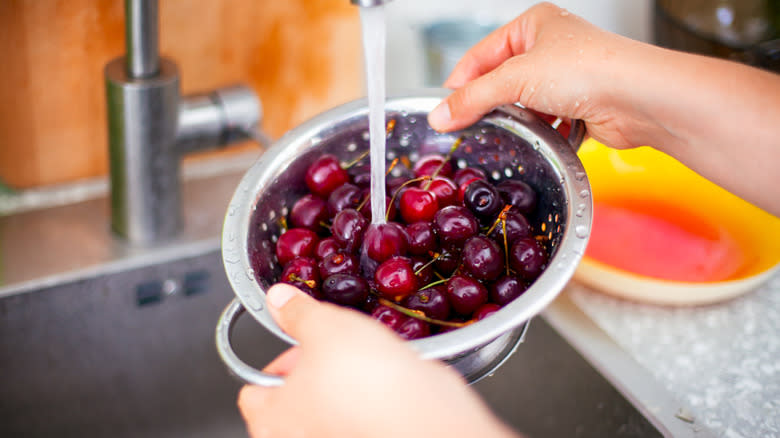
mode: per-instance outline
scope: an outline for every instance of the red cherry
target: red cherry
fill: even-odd
[[[428,186],[428,190],[434,194],[438,202],[438,207],[443,208],[450,205],[456,205],[458,202],[457,196],[458,190],[454,183],[449,178],[441,177],[436,177],[430,182],[430,186]],[[422,186],[425,187],[428,183],[423,181]]]
[[[402,226],[396,223],[391,222],[383,224],[370,224],[364,235],[363,242],[365,250],[370,258],[380,263],[394,256],[405,255],[408,245],[408,237]]]
[[[392,299],[400,299],[415,292],[417,289],[416,277],[410,260],[402,257],[395,257],[385,261],[379,265],[374,275],[374,279],[379,292],[386,297]]]
[[[426,175],[432,176],[441,165],[441,167],[437,175],[438,176],[452,177],[452,166],[448,160],[446,163],[444,157],[437,155],[426,155],[428,156],[421,157],[414,166],[415,177],[420,177]]]
[[[406,223],[423,222],[428,222],[432,220],[439,208],[438,203],[434,194],[428,191],[414,187],[410,187],[402,194],[400,202],[400,208],[401,216]]]
[[[315,253],[319,239],[313,231],[305,228],[294,228],[288,230],[280,236],[276,244],[276,253],[279,263],[283,266],[296,257],[313,257]]]
[[[349,181],[349,174],[340,165],[338,160],[334,155],[326,154],[319,157],[307,170],[305,177],[305,181],[307,186],[312,193],[323,198],[327,198],[334,190]]]
[[[459,186],[457,195],[457,199],[459,203],[463,203],[464,202],[465,194],[466,190],[471,183],[481,180],[482,179],[477,177],[473,177],[469,179],[468,179]]]

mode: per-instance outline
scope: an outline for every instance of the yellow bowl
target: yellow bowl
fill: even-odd
[[[610,149],[590,138],[583,145],[579,152],[592,186],[594,205],[594,229],[588,249],[575,275],[575,279],[595,289],[620,297],[638,301],[668,305],[686,305],[707,304],[731,298],[755,289],[780,269],[780,219],[746,202],[703,178],[674,159],[649,147],[626,150]],[[643,237],[639,220],[633,225],[636,232],[626,239],[617,232],[613,237],[602,227],[598,231],[600,215],[604,225],[618,216],[606,216],[623,203],[634,205],[663,206],[675,213],[666,216],[664,220],[673,221],[679,219],[681,227],[717,228],[728,241],[734,260],[724,278],[701,279],[679,278],[647,271],[642,264],[640,255],[631,263],[621,264],[627,251],[631,251],[631,241],[666,235],[649,232]],[[682,264],[705,264],[714,261],[702,256],[701,260],[684,259]],[[720,266],[699,266],[705,272],[720,273]],[[645,246],[658,246],[658,242],[644,242]],[[615,257],[609,257],[609,248],[613,248]],[[654,265],[649,259],[647,266]],[[630,269],[630,265],[639,269]]]

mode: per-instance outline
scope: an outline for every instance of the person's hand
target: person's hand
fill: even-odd
[[[466,127],[499,105],[517,103],[539,112],[585,121],[590,136],[611,147],[624,148],[648,145],[667,153],[714,182],[775,214],[780,216],[780,173],[776,169],[780,156],[776,129],[780,124],[780,76],[732,62],[674,51],[631,40],[599,29],[580,18],[548,2],[534,7],[495,31],[467,52],[454,69],[444,86],[456,90],[429,114],[428,121],[437,131],[452,131]]]
[[[514,436],[512,432],[495,417],[456,372],[437,361],[423,360],[396,335],[379,323],[357,312],[317,301],[289,285],[280,284],[272,287],[268,293],[269,310],[282,329],[301,343],[286,351],[271,363],[264,371],[286,376],[284,385],[274,388],[246,386],[240,391],[238,404],[252,437],[433,437]]]

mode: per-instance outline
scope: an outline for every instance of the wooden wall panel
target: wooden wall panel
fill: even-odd
[[[105,174],[108,169],[103,70],[106,62],[124,53],[123,2],[119,0],[0,0],[0,179],[10,186],[22,188],[62,182]],[[265,129],[275,137],[318,112],[360,96],[363,88],[358,11],[346,0],[160,0],[160,27],[161,53],[178,62],[184,94],[237,83],[246,83],[254,88],[263,101]]]

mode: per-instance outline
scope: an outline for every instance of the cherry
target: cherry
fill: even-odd
[[[445,159],[439,155],[426,155],[428,156],[421,157],[414,166],[415,177],[419,177],[427,175],[432,177],[438,168],[442,166],[437,175],[448,177],[451,177],[453,171],[452,166],[449,161],[445,161]]]
[[[443,251],[434,263],[437,272],[445,276],[451,275],[458,267],[461,261],[460,251],[456,248],[452,247]]]
[[[512,208],[505,213],[505,222],[507,237],[507,243],[510,245],[520,238],[530,237],[532,232],[531,227],[525,217],[519,212]],[[504,225],[499,221],[490,236],[492,237],[503,247]]]
[[[323,239],[319,242],[317,246],[315,251],[315,255],[317,259],[321,260],[331,254],[338,252],[343,249],[343,245],[334,237],[330,236]]]
[[[434,274],[432,265],[428,263],[427,259],[417,256],[412,256],[411,259],[413,269],[417,278],[417,285],[424,285],[429,283],[433,281]]]
[[[311,194],[307,194],[296,201],[291,210],[289,218],[292,226],[298,228],[307,228],[313,231],[317,232],[323,229],[321,222],[326,222],[328,219],[328,212],[327,203],[323,200]]]
[[[361,202],[362,198],[361,193],[361,189],[355,185],[350,183],[346,183],[335,189],[329,196],[327,203],[328,211],[332,216],[347,208],[357,208]]]
[[[391,329],[395,331],[409,317],[407,317],[398,311],[389,307],[382,305],[378,305],[371,313],[371,317],[377,320]]]
[[[470,274],[476,279],[489,281],[497,278],[505,268],[504,262],[503,251],[495,241],[483,236],[474,236],[465,242],[462,252],[462,264],[465,272]]]
[[[365,188],[361,194],[361,202],[363,206],[360,211],[364,216],[367,220],[371,221],[372,219],[371,203],[370,190]],[[387,196],[385,197],[386,213],[386,218],[389,222],[395,219],[397,214],[397,210],[394,204],[391,203],[391,198]]]
[[[483,180],[476,180],[467,186],[464,195],[464,203],[476,216],[484,220],[488,220],[494,218],[500,211],[504,205],[504,203],[497,189],[487,181]]]
[[[363,173],[356,174],[352,180],[353,184],[361,188],[370,188],[370,172],[363,172]]]
[[[454,275],[447,283],[447,295],[452,308],[459,314],[466,316],[470,315],[482,305],[486,303],[488,298],[488,293],[485,287],[481,283],[474,279],[463,275]]]
[[[436,249],[436,237],[434,233],[432,225],[428,222],[416,222],[406,226],[406,231],[409,241],[408,251],[412,254],[417,255],[427,255]]]
[[[411,263],[409,259],[402,257],[394,257],[380,264],[375,271],[374,278],[378,291],[387,298],[396,299],[400,299],[417,291],[417,283]]]
[[[313,256],[319,240],[318,236],[312,231],[306,228],[293,228],[288,230],[281,235],[276,243],[276,254],[280,265],[284,266],[290,261],[297,257],[303,256],[308,257]]]
[[[413,318],[409,317],[403,321],[395,331],[399,334],[402,339],[411,340],[425,337],[430,335],[430,325],[426,322]]]
[[[358,263],[356,257],[350,254],[338,252],[328,255],[320,261],[318,265],[319,273],[321,278],[326,278],[335,274],[356,274],[358,271]]]
[[[321,293],[319,287],[320,278],[315,260],[309,257],[299,257],[290,261],[283,270],[280,280],[281,282],[290,284],[298,288],[316,298],[321,299]]]
[[[511,246],[509,257],[510,266],[518,275],[527,280],[533,280],[537,278],[544,268],[547,262],[547,256],[541,245],[533,238],[520,238]]]
[[[362,242],[362,237],[367,226],[367,222],[363,215],[354,209],[345,209],[338,213],[333,219],[331,227],[331,232],[336,239],[342,244],[347,251],[352,252],[359,248]]]
[[[391,222],[383,224],[370,224],[364,235],[363,241],[364,249],[369,257],[374,260],[381,263],[393,256],[401,255],[405,255],[408,245],[408,237],[403,227],[397,223]]]
[[[481,169],[473,167],[468,167],[459,169],[455,172],[453,177],[453,181],[458,188],[463,184],[468,181],[472,181],[476,179],[487,180],[485,173]]]
[[[322,292],[326,299],[332,302],[346,306],[357,307],[364,303],[369,294],[369,285],[363,278],[355,275],[347,274],[335,274],[326,278],[322,285]]]
[[[438,285],[426,289],[420,290],[406,297],[402,303],[404,307],[414,310],[422,311],[427,317],[439,320],[447,320],[450,314],[450,305],[447,296],[445,285]]]
[[[501,307],[499,305],[492,303],[486,303],[479,307],[474,313],[473,318],[479,321],[498,311]]]
[[[450,205],[456,205],[458,202],[457,196],[458,194],[458,190],[456,186],[449,178],[438,176],[431,181],[427,189],[435,195],[439,208],[443,208]],[[422,186],[424,187],[429,183],[423,181]]]
[[[465,208],[460,206],[448,206],[436,212],[433,219],[433,227],[437,234],[440,242],[445,246],[461,245],[469,238],[478,233],[479,226],[477,221],[471,212]]]
[[[467,179],[462,183],[458,186],[457,200],[461,203],[464,202],[465,194],[465,192],[470,184],[481,179],[477,177],[472,177],[471,179]]]
[[[439,208],[437,200],[433,193],[417,187],[408,187],[403,193],[400,198],[400,210],[401,216],[405,222],[410,223],[425,221],[430,221],[434,216]]]
[[[321,156],[313,163],[308,168],[305,177],[305,182],[310,191],[314,194],[323,198],[327,198],[332,191],[349,181],[349,174],[341,167],[337,158],[329,153]]]
[[[518,180],[507,180],[498,184],[496,188],[505,202],[514,206],[519,213],[529,214],[535,210],[537,202],[537,193],[527,184]]]
[[[522,294],[527,288],[526,284],[524,282],[513,276],[502,276],[489,286],[489,297],[490,301],[499,305],[504,306]]]

